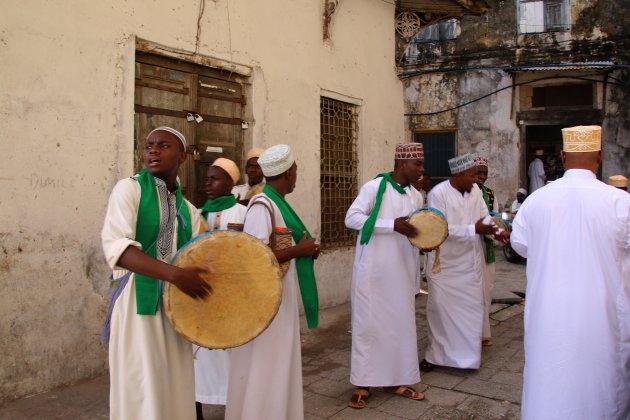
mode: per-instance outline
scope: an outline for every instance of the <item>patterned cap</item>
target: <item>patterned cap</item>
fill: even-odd
[[[465,154],[460,156],[457,156],[449,160],[448,159],[448,163],[450,168],[451,174],[457,174],[462,172],[475,166],[475,162],[471,154]]]
[[[563,141],[563,152],[592,152],[601,151],[601,126],[575,126],[577,127],[564,128],[562,129]]]
[[[279,175],[289,170],[295,161],[294,157],[289,146],[285,144],[279,144],[266,149],[260,156],[258,162],[265,176],[268,177]]]
[[[212,164],[211,166],[216,166],[221,168],[226,171],[235,184],[240,177],[240,173],[238,168],[236,164],[232,160],[225,158],[217,158]]]
[[[627,188],[628,184],[628,180],[625,176],[621,175],[615,175],[608,178],[608,184],[615,187],[622,188]]]
[[[247,161],[252,158],[259,157],[263,153],[265,149],[259,148],[253,148],[249,150],[246,155],[246,161]]]
[[[187,145],[187,144],[186,140],[183,134],[175,129],[167,126],[160,126],[151,131],[147,136],[147,139],[154,133],[159,131],[168,132],[175,135],[180,141],[185,149]]]
[[[423,146],[422,143],[401,143],[396,145],[395,152],[395,160],[425,159],[424,158]]]
[[[488,166],[488,160],[487,158],[480,156],[478,156],[474,158],[475,167],[476,166]]]

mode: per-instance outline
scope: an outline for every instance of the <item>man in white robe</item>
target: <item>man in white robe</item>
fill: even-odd
[[[351,295],[352,313],[352,349],[350,382],[357,387],[349,403],[351,408],[363,408],[370,395],[369,387],[385,387],[386,391],[417,400],[423,399],[425,395],[408,386],[420,381],[418,365],[417,338],[415,318],[415,285],[419,267],[419,250],[411,245],[407,236],[415,236],[417,230],[406,221],[410,214],[423,206],[422,195],[409,183],[419,180],[424,170],[424,155],[421,143],[396,145],[394,172],[383,174],[365,184],[346,214],[345,224],[349,228],[359,230],[353,271]]]
[[[544,153],[542,149],[538,149],[535,153],[536,155],[535,159],[530,163],[528,170],[528,176],[530,180],[530,189],[529,187],[530,194],[536,190],[544,186],[545,184],[546,177],[544,169],[544,165],[541,159]]]
[[[106,261],[113,270],[113,279],[120,284],[117,290],[118,298],[111,304],[109,322],[110,418],[116,420],[159,419],[195,419],[193,365],[191,344],[174,331],[164,313],[159,295],[162,280],[170,282],[192,297],[201,298],[208,293],[209,287],[199,275],[200,270],[175,267],[168,264],[180,244],[190,238],[182,238],[182,234],[187,231],[189,236],[197,235],[200,227],[199,213],[188,201],[182,198],[177,179],[178,167],[186,159],[184,135],[169,127],[158,127],[149,134],[144,151],[145,169],[139,175],[119,181],[111,192],[101,236]],[[153,222],[155,240],[144,247],[139,238],[146,229],[148,218],[158,216]],[[146,293],[137,293],[140,275],[149,281],[156,290],[145,299]]]
[[[257,200],[273,208],[276,227],[292,229],[295,244],[295,237],[302,238],[297,244],[283,250],[276,250],[275,255],[280,263],[290,261],[289,269],[283,279],[283,289],[282,300],[277,314],[267,329],[253,340],[230,351],[230,368],[228,384],[228,394],[225,419],[230,420],[263,419],[284,420],[300,420],[304,418],[298,297],[298,277],[302,274],[295,258],[305,258],[302,262],[309,263],[312,271],[312,259],[319,255],[319,247],[300,222],[296,226],[294,218],[286,213],[290,208],[283,197],[293,191],[297,177],[297,166],[289,147],[285,144],[269,147],[260,157],[259,162],[267,180],[263,193],[252,197],[245,219],[244,231],[268,244],[272,230],[270,211],[263,205],[256,205]]]
[[[246,161],[245,172],[247,175],[247,182],[239,185],[235,185],[230,192],[235,195],[240,204],[247,205],[250,198],[251,198],[253,191],[250,194],[250,190],[254,189],[257,191],[261,189],[264,185],[264,177],[260,165],[258,164],[258,160],[264,149],[260,148],[251,148],[246,155]]]
[[[208,169],[206,180],[206,190],[208,199],[199,213],[206,219],[210,230],[227,230],[230,223],[242,225],[245,217],[246,207],[237,203],[236,197],[231,194],[231,190],[240,175],[237,165],[231,160],[224,158],[217,158]],[[229,356],[227,350],[210,350],[193,344],[195,376],[195,385],[197,416],[197,420],[203,420],[202,404],[225,405],[227,396],[227,388],[229,368]]]
[[[630,419],[630,270],[630,195],[595,179],[601,160],[601,128],[597,126],[563,128],[563,146],[562,159],[565,170],[564,176],[530,195],[520,208],[513,223],[511,242],[515,251],[527,258],[527,282],[525,312],[525,362],[522,407],[523,420],[574,419]]]
[[[489,213],[477,183],[477,169],[471,156],[468,154],[449,160],[452,177],[434,187],[430,192],[428,205],[441,211],[447,220],[449,236],[439,249],[441,271],[436,273],[428,269],[428,279],[429,291],[427,306],[428,337],[429,341],[421,369],[427,371],[432,370],[434,365],[471,369],[478,369],[480,365],[482,329],[484,320],[484,297],[482,265],[484,261],[482,242],[483,236],[495,234],[494,226],[484,223],[484,219]],[[433,267],[437,252],[432,252],[427,265]]]

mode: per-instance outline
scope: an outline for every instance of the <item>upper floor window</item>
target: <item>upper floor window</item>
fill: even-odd
[[[519,33],[531,33],[561,31],[566,31],[570,29],[570,0],[519,0]]]
[[[456,39],[460,32],[459,23],[458,19],[453,18],[446,21],[435,23],[425,27],[415,37],[413,42],[416,43],[435,42]]]

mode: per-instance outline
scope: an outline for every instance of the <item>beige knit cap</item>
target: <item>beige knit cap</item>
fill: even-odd
[[[246,161],[247,161],[252,158],[256,157],[260,157],[260,156],[264,151],[266,149],[258,148],[251,148],[246,154]]]
[[[232,160],[225,158],[220,157],[213,162],[211,166],[216,166],[221,168],[225,170],[234,182],[235,184],[239,180],[240,176],[240,172],[236,164]]]

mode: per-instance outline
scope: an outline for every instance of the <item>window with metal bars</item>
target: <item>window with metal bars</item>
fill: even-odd
[[[356,238],[356,232],[345,227],[344,221],[347,210],[357,195],[357,154],[358,106],[325,97],[321,97],[320,112],[320,157],[321,161],[320,172],[321,207],[321,244],[323,248],[329,248],[354,245]]]

